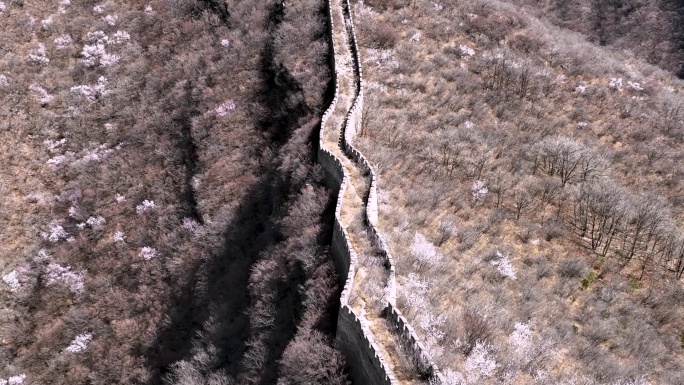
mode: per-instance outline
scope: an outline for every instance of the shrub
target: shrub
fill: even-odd
[[[582,288],[586,289],[597,280],[597,275],[595,271],[590,271],[587,276],[581,280],[581,284]]]
[[[359,29],[358,36],[360,40],[360,44],[366,47],[381,49],[391,49],[395,47],[399,38],[398,34],[394,28],[384,22],[376,20],[376,22],[369,24],[363,24],[355,26]]]
[[[493,331],[489,323],[485,319],[484,317],[474,310],[468,310],[464,312],[462,319],[464,333],[464,337],[462,349],[462,353],[466,355],[470,355],[479,342],[481,344],[489,340],[493,335]]]
[[[562,276],[568,278],[575,278],[583,276],[587,274],[588,267],[584,261],[584,260],[577,258],[572,259],[566,259],[560,262],[558,269],[558,273]]]

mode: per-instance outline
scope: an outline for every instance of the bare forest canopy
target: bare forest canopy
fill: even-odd
[[[684,83],[675,76],[681,50],[665,44],[656,49],[661,58],[652,62],[668,70],[647,63],[644,50],[653,47],[651,28],[659,28],[664,44],[678,38],[682,25],[661,15],[676,3],[658,2],[650,7],[657,22],[626,26],[627,17],[608,17],[620,9],[612,2],[583,2],[443,1],[368,0],[356,2],[355,16],[360,42],[365,86],[364,121],[356,144],[378,171],[379,227],[388,239],[397,265],[397,305],[414,327],[450,384],[682,384],[684,369],[684,285],[684,213],[681,208],[683,187]],[[593,12],[598,4],[608,5],[599,21],[606,27],[605,42],[592,38],[581,17],[567,18],[562,26],[553,9],[562,5],[579,16]],[[647,1],[634,8],[644,14]],[[607,28],[613,22],[622,24],[622,28]]]
[[[547,19],[559,26],[582,33],[590,41],[603,46],[632,51],[635,56],[669,71],[679,77],[684,79],[684,2],[680,0],[514,0],[510,3],[523,5],[525,10],[543,19]]]
[[[325,0],[0,0],[0,274],[0,384],[212,384],[349,384],[350,369],[334,342],[341,288],[330,254],[336,192],[324,186],[324,171],[315,163],[321,117],[333,98]],[[363,119],[355,144],[377,171],[378,227],[396,262],[397,304],[450,384],[491,384],[684,385],[684,82],[684,31],[684,3],[679,0],[477,0],[352,0],[364,77]]]
[[[325,188],[315,154],[320,117],[328,104],[330,75],[324,2],[315,0],[271,1],[58,1],[4,0],[0,2],[0,204],[0,313],[0,384],[264,384],[347,384],[345,363],[333,343],[340,288],[328,251],[334,206],[332,192]]]

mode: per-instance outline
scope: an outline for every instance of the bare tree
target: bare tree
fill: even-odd
[[[597,150],[583,145],[567,137],[559,137],[557,138],[546,138],[541,142],[532,147],[533,174],[538,170],[546,173],[552,176],[558,176],[561,180],[562,186],[572,182],[583,182],[602,173],[608,165],[607,159]]]
[[[499,169],[495,172],[493,177],[489,178],[489,182],[488,187],[491,192],[495,195],[495,205],[497,208],[500,207],[503,202],[508,194],[508,191],[512,188],[513,182],[510,174]]]
[[[650,244],[652,240],[656,242],[660,240],[656,235],[662,224],[668,220],[669,214],[665,205],[658,199],[649,195],[643,194],[638,197],[632,199],[630,206],[629,219],[630,225],[624,235],[621,259],[621,267],[625,267],[638,252],[648,252],[650,245],[653,249],[657,244]]]
[[[528,209],[534,202],[534,197],[530,194],[530,190],[526,184],[520,184],[513,189],[513,193],[514,211],[516,220],[520,219],[524,211]]]
[[[439,247],[445,242],[455,235],[457,231],[455,222],[449,219],[443,218],[439,221],[438,229],[440,235],[437,243]]]
[[[621,186],[610,182],[583,184],[576,193],[574,209],[574,224],[580,236],[589,238],[591,249],[595,251],[599,250],[602,256],[606,255],[616,234],[623,229],[627,211],[625,200],[628,193]]]

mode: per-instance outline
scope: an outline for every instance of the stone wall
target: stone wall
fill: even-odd
[[[318,161],[327,172],[330,187],[339,190],[336,208],[331,252],[343,289],[341,294],[336,337],[338,345],[352,368],[352,376],[358,385],[375,384],[398,384],[374,341],[372,333],[364,322],[348,304],[353,284],[358,259],[347,232],[340,218],[342,201],[349,182],[349,175],[341,160],[325,147],[321,133],[318,151]],[[349,0],[343,0],[351,29],[352,52],[357,81],[353,105],[347,116],[344,130],[339,140],[339,144],[347,157],[356,162],[364,174],[371,178],[370,190],[366,200],[366,222],[376,246],[385,258],[385,266],[389,274],[387,285],[385,289],[387,306],[385,315],[401,336],[401,341],[407,344],[406,349],[427,364],[426,372],[433,384],[438,384],[442,379],[437,368],[428,357],[425,350],[407,321],[396,308],[396,281],[395,264],[387,244],[378,230],[377,175],[370,163],[352,144],[362,124],[363,98],[363,84],[360,58]],[[321,130],[335,110],[339,95],[339,89],[332,32],[333,31],[332,4],[328,0],[328,23],[332,56],[333,78],[335,89],[333,101],[322,117]]]
[[[352,369],[352,377],[356,385],[393,385],[398,383],[393,375],[384,370],[388,366],[383,357],[379,354],[380,350],[373,340],[372,334],[368,328],[349,306],[343,306],[340,310],[338,318],[338,325],[336,342],[339,348],[344,351],[353,351],[356,353],[346,357]]]
[[[396,306],[389,304],[384,311],[385,316],[389,322],[394,328],[393,332],[398,334],[403,348],[407,353],[420,373],[432,381],[430,383],[444,383],[443,377],[437,366],[428,354],[426,349],[409,323]]]
[[[357,260],[357,254],[353,248],[347,231],[340,218],[342,201],[349,182],[349,176],[343,165],[342,161],[324,146],[322,133],[321,133],[318,151],[318,161],[326,171],[328,176],[327,181],[332,188],[339,189],[335,215],[331,253],[340,279],[340,284],[343,288],[340,299],[341,307],[338,314],[337,334],[336,339],[339,347],[345,356],[352,369],[352,376],[357,384],[397,384],[396,380],[389,374],[388,367],[383,358],[378,354],[379,350],[373,341],[372,334],[354,311],[348,304],[353,284]],[[322,130],[335,110],[339,96],[339,86],[334,57],[335,53],[331,34],[330,45],[333,57],[331,61],[333,68],[333,80],[335,84],[335,92],[333,100],[321,119]],[[328,0],[328,23],[329,31],[333,31],[333,20],[331,12],[331,4]]]

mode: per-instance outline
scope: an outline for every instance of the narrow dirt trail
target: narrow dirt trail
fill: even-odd
[[[371,185],[371,176],[361,168],[345,151],[342,140],[351,110],[360,91],[360,74],[355,65],[354,39],[348,2],[344,0],[331,0],[331,10],[333,25],[332,38],[335,55],[335,64],[339,89],[337,104],[332,114],[321,129],[322,145],[340,160],[349,176],[349,183],[342,199],[340,215],[342,224],[347,230],[352,245],[358,256],[358,264],[350,297],[349,304],[359,316],[367,322],[368,328],[397,381],[401,384],[423,384],[411,362],[400,348],[401,344],[396,334],[390,332],[382,313],[386,304],[386,289],[388,285],[389,272],[385,265],[385,258],[373,241],[366,214],[366,207]]]

